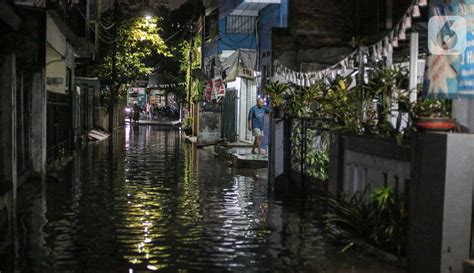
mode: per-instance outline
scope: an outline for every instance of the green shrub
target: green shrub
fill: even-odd
[[[330,232],[332,226],[337,226],[347,230],[355,236],[365,240],[372,244],[379,246],[398,255],[404,254],[406,249],[407,215],[404,203],[405,201],[396,194],[393,189],[386,187],[374,190],[369,196],[367,189],[362,192],[358,192],[351,196],[344,194],[337,197],[329,194],[323,198],[327,204],[327,212],[325,216],[325,222]]]

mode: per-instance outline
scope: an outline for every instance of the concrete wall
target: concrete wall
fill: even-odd
[[[367,186],[370,189],[386,186],[391,186],[403,194],[408,188],[408,184],[410,180],[411,170],[410,146],[407,145],[399,146],[393,141],[366,136],[337,135],[331,140],[330,152],[329,190],[334,194],[338,194],[344,192],[350,194],[364,190]]]
[[[263,73],[263,65],[271,67],[272,35],[272,29],[275,27],[283,27],[282,23],[280,19],[281,13],[281,9],[279,5],[272,4],[260,11],[260,24],[259,28],[260,56],[257,56],[260,58],[259,65],[259,71]]]
[[[330,2],[323,0],[295,0],[288,2],[289,14],[289,28],[292,33],[309,34],[313,34],[331,36],[335,39],[340,39],[340,37],[349,36],[354,32],[355,23],[354,25],[355,8],[359,3],[361,1],[346,0],[330,1]]]
[[[376,41],[382,33],[386,32],[386,17],[390,15],[391,21],[398,21],[411,3],[409,0],[390,0],[386,1],[366,0],[353,1],[349,0],[330,1],[320,0],[295,0],[288,2],[288,14],[283,16],[288,16],[288,29],[274,31],[272,39],[273,49],[273,59],[277,59],[292,70],[300,71],[301,63],[311,63],[320,64],[321,68],[334,64],[344,56],[354,51],[353,47],[349,45],[353,37],[362,37],[364,43],[369,44]],[[387,14],[387,8],[390,1],[390,14]]]
[[[46,21],[46,40],[48,44],[62,56],[65,57],[67,54],[67,45],[66,38],[61,32],[58,27],[54,22],[52,18],[48,15],[47,14]]]
[[[472,133],[474,132],[474,101],[469,99],[456,99],[452,101],[453,105],[453,116],[460,124],[460,125],[464,127],[464,129]]]
[[[34,75],[32,89],[31,100],[32,98],[31,112],[32,114],[30,118],[31,122],[31,138],[30,142],[31,152],[31,157],[33,164],[33,170],[40,173],[46,173],[46,155],[47,147],[46,124],[46,103],[47,99],[45,90],[44,77],[44,70],[40,70]]]
[[[219,19],[222,19],[230,14],[234,9],[238,7],[238,5],[242,3],[244,1],[242,0],[219,0],[219,8],[220,10]]]
[[[1,129],[0,132],[0,158],[2,162],[0,164],[0,187],[2,194],[11,190],[16,190],[17,173],[16,144],[16,72],[16,57],[13,53],[5,56],[0,56],[0,122]]]
[[[47,91],[64,94],[66,93],[66,63],[64,57],[60,54],[49,44],[47,44],[46,49],[46,78],[48,79],[55,78],[62,79],[62,83],[47,83],[46,87]]]
[[[413,155],[412,183],[409,195],[409,219],[407,256],[409,261],[410,272],[424,273],[441,272],[448,272],[461,273],[463,260],[469,258],[471,245],[472,205],[474,174],[472,163],[474,159],[474,135],[470,134],[438,133],[419,133],[414,137],[413,146]]]
[[[199,113],[199,131],[197,137],[198,145],[216,144],[221,138],[220,136],[221,134],[221,112],[201,111]]]
[[[46,48],[46,76],[47,80],[53,78],[62,79],[62,83],[47,83],[47,91],[64,94],[68,92],[67,87],[67,68],[71,69],[71,76],[74,76],[74,48],[67,42],[66,38],[59,29],[49,15],[46,18],[46,39],[47,43]],[[73,77],[71,77],[70,81],[74,81]]]

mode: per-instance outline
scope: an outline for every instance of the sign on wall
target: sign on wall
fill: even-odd
[[[214,80],[213,81],[213,100],[214,98],[216,99],[225,96],[225,86],[222,80],[223,79],[216,79]]]
[[[428,46],[430,55],[427,60],[423,88],[424,94],[429,97],[444,98],[462,98],[474,96],[474,36],[472,32],[474,31],[474,0],[453,0],[446,4],[444,0],[432,0],[430,6],[430,19],[428,23]]]
[[[210,102],[212,99],[213,85],[211,80],[207,81],[206,80],[205,91],[205,101],[206,101]]]

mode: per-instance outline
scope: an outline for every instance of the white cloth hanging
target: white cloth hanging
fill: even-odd
[[[397,39],[402,41],[407,39],[406,34],[406,29],[402,26],[399,31],[398,37],[399,38]]]
[[[404,21],[404,28],[407,29],[408,29],[412,27],[412,21],[410,13],[409,15],[408,13]]]
[[[393,39],[391,45],[392,43],[392,47],[398,47],[399,46],[398,43],[398,38],[395,38]]]
[[[418,5],[415,4],[412,8],[412,16],[413,18],[417,18],[421,16],[420,10]]]

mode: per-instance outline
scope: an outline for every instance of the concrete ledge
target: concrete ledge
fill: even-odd
[[[267,168],[268,166],[268,156],[266,155],[257,155],[251,154],[241,155],[233,153],[232,156],[232,162],[234,167],[239,168],[256,169]]]
[[[406,144],[399,146],[394,140],[379,138],[372,136],[342,135],[343,143],[345,149],[370,155],[393,159],[410,162],[411,160],[411,154],[410,145]]]
[[[474,260],[472,259],[466,259],[465,261],[464,259],[463,266],[463,273],[473,273],[474,271]]]
[[[187,141],[190,143],[196,144],[197,142],[197,137],[193,136],[186,136],[185,139]]]
[[[139,120],[138,123],[140,125],[150,125],[167,126],[175,126],[179,124],[181,122],[177,121],[169,121],[151,120]]]

